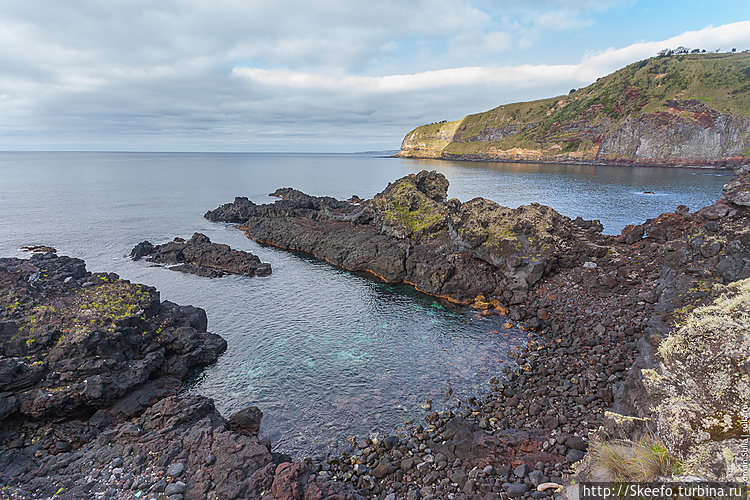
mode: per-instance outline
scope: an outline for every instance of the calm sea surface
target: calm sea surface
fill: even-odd
[[[233,227],[203,220],[202,213],[244,195],[258,203],[273,201],[266,194],[287,185],[315,195],[371,197],[395,179],[422,169],[438,169],[452,182],[448,195],[466,201],[479,195],[512,207],[537,201],[552,206],[566,216],[601,219],[607,233],[618,233],[626,223],[639,223],[684,203],[693,210],[714,202],[731,173],[721,171],[425,161],[378,158],[367,155],[136,153],[4,153],[0,153],[0,256],[23,256],[21,245],[50,244],[63,254],[85,259],[89,270],[115,272],[125,279],[158,287],[163,299],[205,308],[211,330],[228,340],[229,350],[197,379],[192,390],[213,397],[224,415],[252,404],[264,410],[262,434],[271,437],[276,450],[302,456],[318,453],[344,436],[388,433],[424,413],[420,403],[429,398],[439,407],[482,388],[507,363],[506,350],[525,341],[522,332],[504,329],[499,320],[486,320],[464,310],[452,310],[405,287],[384,285],[337,269],[313,259],[257,245]],[[215,241],[253,252],[272,265],[273,275],[261,278],[231,277],[212,279],[186,275],[125,258],[135,244],[146,239],[157,245],[178,236],[186,238],[201,231]]]

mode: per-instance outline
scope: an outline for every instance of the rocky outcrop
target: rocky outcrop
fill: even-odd
[[[366,271],[392,283],[407,283],[426,293],[467,304],[479,295],[503,296],[510,301],[516,293],[524,293],[544,275],[560,267],[570,266],[605,252],[606,248],[595,244],[599,237],[594,223],[588,231],[550,208],[537,204],[510,209],[480,198],[464,203],[447,197],[448,182],[441,173],[423,171],[399,179],[369,201],[356,203],[314,197],[286,188],[273,193],[283,199],[273,204],[255,205],[244,197],[205,214],[209,220],[240,223],[248,236],[257,241],[289,250],[300,251],[352,271]]]
[[[250,276],[266,276],[271,274],[271,266],[267,263],[262,263],[258,257],[249,252],[234,250],[227,245],[212,243],[208,237],[200,233],[195,233],[188,241],[178,238],[165,244],[154,246],[148,241],[140,242],[131,252],[131,258],[135,260],[144,259],[155,263],[168,265],[170,269],[206,277],[220,277],[229,274],[240,274]]]
[[[710,479],[742,481],[747,472],[742,463],[747,464],[747,443],[743,443],[750,414],[750,330],[747,325],[750,314],[750,278],[723,287],[721,296],[708,305],[697,309],[687,317],[684,326],[677,328],[658,348],[658,367],[645,372],[644,382],[652,402],[653,418],[659,436],[672,454],[682,460],[685,473]]]
[[[460,120],[420,126],[409,132],[401,143],[400,157],[512,162],[663,166],[702,166],[728,168],[750,163],[750,122],[747,105],[750,89],[750,55],[742,54],[699,54],[652,58],[632,64],[581,89],[571,91],[569,95],[529,102],[507,104],[486,112],[470,115]]]
[[[85,414],[96,408],[110,405],[154,377],[183,378],[192,367],[212,363],[227,345],[219,336],[206,332],[206,315],[201,309],[160,302],[158,291],[147,286],[132,284],[112,274],[92,274],[86,271],[83,261],[48,253],[34,256],[29,260],[0,259],[0,285],[4,291],[0,330],[0,418],[16,415],[30,418],[67,417]]]
[[[142,498],[221,499],[262,498],[266,500],[317,498],[362,499],[351,487],[314,476],[305,462],[286,463],[290,458],[270,451],[270,441],[258,437],[262,414],[255,406],[244,409],[224,420],[208,397],[178,393],[190,370],[214,362],[227,345],[220,336],[206,332],[207,320],[204,310],[159,300],[159,293],[151,287],[131,283],[113,274],[87,272],[84,261],[47,252],[27,259],[0,258],[0,483],[4,498]]]

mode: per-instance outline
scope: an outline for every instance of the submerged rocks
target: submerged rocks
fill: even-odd
[[[250,276],[265,276],[271,274],[271,264],[262,263],[258,257],[248,252],[233,250],[227,245],[212,243],[208,237],[200,233],[195,233],[188,241],[178,238],[166,244],[154,246],[148,241],[140,242],[131,252],[131,259],[136,260],[143,258],[151,262],[169,265],[171,269],[207,277],[219,277],[229,274],[240,274]]]
[[[204,214],[210,221],[241,222],[247,235],[259,242],[306,253],[349,270],[370,272],[388,282],[411,284],[421,291],[462,303],[469,303],[478,295],[512,298],[516,293],[524,293],[544,275],[560,267],[568,267],[606,252],[606,247],[596,244],[599,239],[596,223],[574,222],[547,207],[535,204],[512,210],[480,198],[463,203],[455,199],[447,200],[448,180],[440,173],[424,171],[399,179],[369,201],[353,203],[341,201],[328,197],[314,197],[286,187],[273,194],[282,198],[274,204],[256,205],[243,197]]]

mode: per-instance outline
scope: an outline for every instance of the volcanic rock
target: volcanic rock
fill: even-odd
[[[248,252],[233,250],[227,245],[212,243],[208,237],[200,233],[195,233],[188,241],[178,238],[165,244],[154,246],[149,241],[144,241],[135,246],[131,252],[131,259],[136,260],[143,258],[151,262],[169,265],[169,269],[210,277],[219,277],[229,274],[240,274],[250,276],[265,276],[271,274],[271,264],[262,263],[258,257]]]
[[[313,197],[289,188],[277,190],[274,195],[282,198],[274,204],[256,205],[243,197],[204,214],[209,220],[240,222],[249,238],[289,250],[304,252],[348,270],[369,272],[388,282],[412,284],[421,291],[467,304],[479,296],[512,296],[517,292],[524,293],[544,275],[560,267],[569,267],[603,254],[607,249],[595,243],[597,231],[588,233],[550,208],[537,204],[511,209],[480,198],[463,203],[455,199],[447,200],[448,180],[440,173],[423,171],[397,180],[371,200],[361,203],[350,203],[327,197]]]

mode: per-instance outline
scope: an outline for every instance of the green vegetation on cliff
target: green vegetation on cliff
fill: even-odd
[[[689,54],[652,58],[632,64],[584,88],[571,91],[569,95],[528,102],[508,104],[455,121],[421,126],[408,133],[403,142],[399,155],[404,157],[467,158],[507,161],[554,161],[662,164],[722,164],[750,161],[750,53],[735,54]]]

